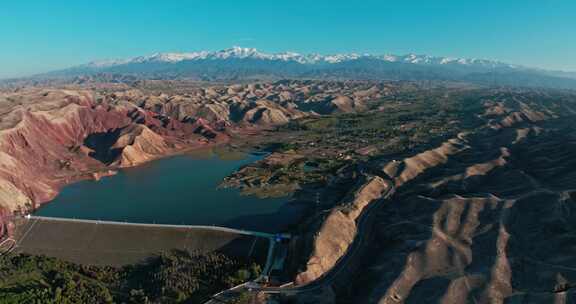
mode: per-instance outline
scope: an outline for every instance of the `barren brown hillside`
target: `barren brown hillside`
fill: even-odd
[[[405,159],[399,164],[384,163],[382,167],[396,182],[398,194],[382,206],[375,224],[373,241],[367,250],[366,258],[356,273],[352,285],[341,296],[342,302],[361,303],[572,303],[575,296],[571,288],[576,284],[575,207],[576,173],[574,163],[576,155],[572,105],[561,103],[536,103],[529,105],[517,97],[512,100],[484,103],[486,110],[482,116],[487,122],[487,127],[480,128],[477,132],[462,134],[438,147]]]
[[[154,159],[193,148],[227,142],[271,150],[271,155],[234,173],[223,183],[263,196],[286,190],[304,205],[308,201],[306,217],[293,227],[294,241],[281,277],[295,288],[314,287],[304,292],[276,296],[278,300],[318,303],[573,303],[576,283],[575,211],[576,185],[576,96],[573,92],[529,89],[488,89],[453,86],[425,87],[412,83],[305,81],[280,82],[182,88],[165,92],[141,87],[112,86],[105,88],[27,88],[0,92],[0,220],[12,214],[29,212],[53,198],[62,186],[81,179],[96,178],[113,173],[116,168],[135,166]],[[6,223],[0,223],[0,235],[8,231]]]

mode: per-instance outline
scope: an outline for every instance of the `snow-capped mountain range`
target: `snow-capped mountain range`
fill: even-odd
[[[353,53],[349,54],[320,55],[318,54],[301,54],[292,52],[274,53],[263,53],[254,48],[231,47],[231,48],[213,52],[207,51],[190,52],[180,53],[157,53],[147,56],[142,56],[126,59],[98,61],[91,62],[81,67],[104,68],[129,64],[156,63],[176,63],[184,61],[218,60],[235,59],[253,59],[277,61],[292,62],[303,64],[333,64],[362,59],[370,59],[396,63],[424,64],[431,65],[462,65],[488,67],[499,67],[518,68],[518,66],[490,60],[443,57],[436,57],[425,55],[407,54],[409,55],[395,55],[387,54],[383,55],[357,54]]]
[[[203,51],[183,53],[161,53],[119,60],[96,61],[66,69],[34,76],[33,79],[76,79],[107,82],[112,81],[123,82],[147,79],[180,79],[210,81],[240,81],[251,80],[270,81],[282,79],[362,80],[433,81],[458,82],[495,86],[546,87],[576,89],[576,74],[537,69],[490,60],[441,57],[411,54],[406,55],[340,54],[331,55],[309,54],[301,54],[292,52],[274,53],[265,53],[252,48],[235,47],[218,51]]]

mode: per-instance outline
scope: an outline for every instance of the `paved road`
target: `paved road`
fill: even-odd
[[[0,256],[4,255],[9,253],[15,248],[16,242],[14,239],[10,238],[6,238],[0,242]]]
[[[244,292],[251,292],[256,291],[269,294],[295,294],[315,291],[333,283],[337,279],[340,274],[345,273],[346,268],[357,258],[361,248],[365,245],[368,233],[366,230],[370,227],[374,215],[373,211],[379,206],[381,202],[386,201],[391,198],[395,191],[394,183],[384,176],[382,176],[389,186],[386,193],[383,196],[383,198],[371,203],[363,210],[358,219],[358,229],[357,236],[349,247],[344,256],[339,259],[332,269],[319,278],[307,284],[296,286],[290,284],[280,287],[259,287],[257,283],[249,282],[236,286],[228,290],[223,291],[213,296],[206,304],[226,303],[227,301]],[[273,250],[272,244],[269,249]]]
[[[374,214],[372,211],[378,207],[380,203],[391,198],[395,191],[394,183],[386,177],[381,176],[386,180],[389,186],[387,191],[383,196],[383,198],[369,204],[362,212],[358,220],[358,232],[356,237],[344,256],[339,259],[332,269],[319,278],[314,281],[304,285],[295,286],[291,283],[281,287],[260,287],[256,281],[242,284],[221,292],[213,296],[213,298],[204,304],[211,304],[224,303],[236,297],[243,292],[252,292],[256,291],[268,294],[295,294],[315,291],[333,283],[337,279],[340,274],[345,273],[346,268],[357,258],[361,248],[365,245],[368,233],[367,230],[371,224]],[[269,250],[273,250],[273,245],[271,245]],[[268,260],[270,262],[270,253]]]
[[[242,294],[249,291],[250,289],[251,282],[246,282],[241,284],[220,292],[212,296],[208,301],[204,302],[204,304],[224,304],[229,303],[237,298]]]

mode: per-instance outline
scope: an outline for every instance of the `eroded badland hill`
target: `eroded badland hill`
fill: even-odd
[[[53,198],[62,186],[78,180],[112,174],[116,168],[132,166],[191,148],[226,143],[271,151],[267,158],[238,170],[224,181],[223,186],[241,187],[245,192],[264,196],[293,193],[293,198],[309,208],[304,219],[289,232],[297,235],[280,280],[293,283],[294,292],[269,295],[277,300],[318,303],[573,303],[576,280],[576,204],[576,130],[576,94],[568,91],[500,88],[491,89],[456,86],[434,86],[405,82],[282,81],[267,83],[176,88],[165,83],[160,89],[127,86],[6,89],[0,93],[0,214],[27,213]],[[0,233],[5,233],[8,225],[2,223]]]

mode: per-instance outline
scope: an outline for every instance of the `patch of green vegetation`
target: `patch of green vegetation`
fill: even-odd
[[[277,198],[284,197],[297,190],[300,187],[296,184],[273,184],[269,185],[257,187],[247,187],[242,189],[241,195],[253,195],[257,197],[262,199],[267,198]]]
[[[260,272],[260,266],[254,263],[231,258],[217,253],[204,254],[175,251],[159,256],[144,264],[121,268],[88,266],[79,265],[48,257],[23,255],[4,256],[0,258],[0,303],[174,303],[203,303],[213,294],[256,277]]]
[[[253,303],[253,296],[249,293],[245,292],[240,294],[235,298],[233,299],[226,303],[231,304],[249,304]]]
[[[483,122],[478,116],[484,109],[482,100],[489,98],[487,91],[440,88],[427,90],[409,90],[393,97],[369,102],[369,111],[300,118],[278,127],[266,137],[261,145],[268,151],[278,154],[301,156],[293,161],[270,165],[264,161],[243,169],[231,176],[225,183],[242,188],[244,192],[264,196],[269,192],[278,193],[278,189],[297,189],[306,184],[323,184],[341,168],[359,162],[376,159],[393,159],[402,157],[406,154],[413,154],[454,136],[458,133],[479,127]],[[282,188],[282,184],[291,186]]]
[[[472,90],[456,90],[441,89],[437,90],[415,91],[406,92],[392,99],[384,99],[371,102],[372,110],[356,113],[339,114],[296,120],[277,129],[279,134],[286,133],[297,134],[296,139],[290,142],[290,148],[296,153],[328,158],[363,159],[373,156],[385,156],[409,151],[417,147],[454,136],[458,132],[478,127],[480,122],[476,115],[482,110],[482,104],[483,92]]]
[[[242,189],[242,194],[249,195],[255,195],[261,198],[287,196],[299,189],[301,185],[315,183],[323,183],[327,182],[328,178],[336,173],[336,171],[349,161],[340,159],[311,156],[306,157],[290,152],[277,153],[272,157],[277,157],[279,155],[286,160],[280,162],[273,162],[268,159],[252,164],[241,169],[225,179],[221,186],[226,187],[237,187]]]
[[[285,142],[270,142],[266,144],[266,145],[263,149],[264,151],[279,152],[288,152],[295,151],[293,150],[298,146],[291,143]]]

